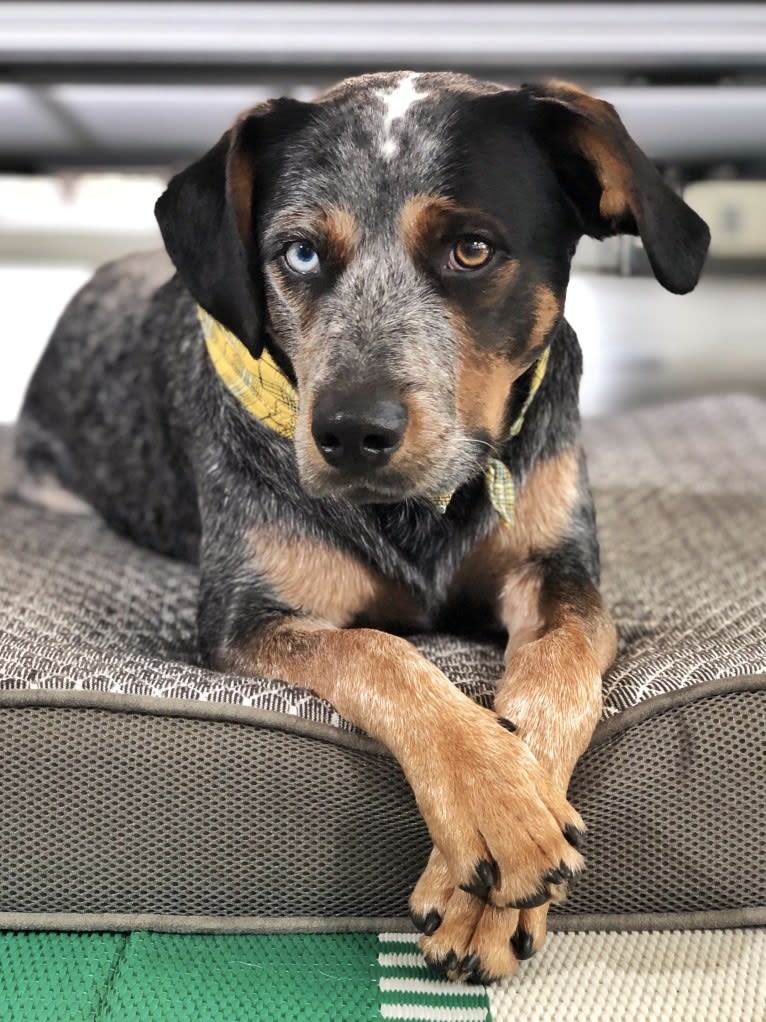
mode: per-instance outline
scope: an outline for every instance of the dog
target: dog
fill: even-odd
[[[667,185],[627,133],[613,107],[565,82],[509,88],[453,73],[392,72],[349,78],[309,103],[277,98],[244,112],[209,152],[171,180],[155,209],[168,256],[132,256],[100,269],[64,312],[29,386],[16,436],[27,494],[89,504],[115,529],[151,549],[199,564],[199,659],[217,670],[276,678],[313,690],[394,752],[433,839],[433,851],[409,903],[427,961],[449,979],[487,982],[509,974],[544,943],[547,911],[583,866],[584,823],[565,797],[570,776],[600,717],[602,676],[615,657],[616,631],[599,594],[599,548],[578,417],[579,345],[562,313],[573,254],[580,238],[639,233],[655,276],[671,292],[688,293],[698,281],[709,241],[708,227]],[[426,628],[505,634],[506,663],[492,710],[474,704],[404,638]]]

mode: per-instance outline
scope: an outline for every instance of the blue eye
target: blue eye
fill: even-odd
[[[296,241],[289,245],[284,254],[285,261],[290,269],[297,273],[304,274],[315,272],[319,269],[319,257],[313,245],[306,241]]]

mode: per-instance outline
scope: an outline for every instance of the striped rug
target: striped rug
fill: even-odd
[[[417,951],[414,936],[390,933],[249,935],[183,935],[159,933],[0,933],[0,1021],[11,1022],[378,1022],[382,1019],[430,1022],[561,1022],[565,1019],[587,1019],[591,1022],[686,1022],[764,1022],[766,1018],[766,930],[637,933],[553,934],[543,954],[522,965],[516,977],[487,988],[449,984],[430,975]]]
[[[377,960],[379,972],[378,982],[381,1017],[386,1019],[413,1020],[420,1022],[485,1022],[490,1019],[487,992],[483,986],[456,984],[439,979],[429,972],[417,948],[417,934],[380,933],[378,937],[379,945]]]

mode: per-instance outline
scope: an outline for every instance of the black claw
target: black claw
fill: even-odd
[[[518,731],[517,725],[507,718],[503,717],[498,717],[498,721],[503,728],[512,733]]]
[[[484,859],[479,861],[474,870],[474,876],[468,884],[459,885],[461,889],[483,900],[487,901],[490,889],[499,882],[499,870],[496,863],[490,860]]]
[[[533,943],[533,935],[527,931],[519,929],[510,940],[515,954],[518,960],[526,960],[532,957],[535,953]]]
[[[464,982],[470,985],[485,985],[489,980],[487,974],[481,969],[477,970],[464,978],[463,982]]]
[[[442,959],[439,960],[426,956],[426,962],[430,970],[437,976],[441,978],[446,978],[447,975],[446,960]]]
[[[410,919],[415,927],[419,932],[424,932],[425,920],[426,917],[419,913],[412,910],[409,912]]]
[[[432,909],[425,918],[423,922],[423,932],[428,936],[432,935],[438,928],[441,924],[442,920],[440,913],[436,910]]]
[[[463,959],[460,967],[462,972],[471,975],[476,972],[480,964],[480,957],[478,953],[474,952]]]
[[[458,958],[456,952],[453,950],[450,951],[444,960],[444,964],[445,972],[454,971],[458,965]]]
[[[559,868],[549,870],[548,872],[543,875],[543,881],[552,884],[559,884],[564,880],[565,876],[561,869],[561,865]]]
[[[432,935],[442,922],[442,917],[436,909],[432,909],[424,916],[415,912],[410,912],[410,918],[417,929],[428,936]]]
[[[571,823],[567,823],[564,827],[564,835],[567,840],[576,850],[581,851],[584,845],[585,833]]]
[[[543,890],[535,893],[515,903],[510,903],[507,907],[521,910],[539,907],[549,900],[549,895],[547,891]]]
[[[561,861],[557,868],[549,870],[542,878],[545,883],[554,884],[560,884],[571,879],[574,874],[573,870],[565,863]]]

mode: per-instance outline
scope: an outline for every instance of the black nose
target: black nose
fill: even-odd
[[[334,389],[324,393],[315,401],[312,423],[312,433],[318,448],[327,462],[334,467],[347,471],[365,472],[384,466],[400,444],[407,424],[407,408],[397,400],[371,388],[359,387],[350,392],[340,392]]]

